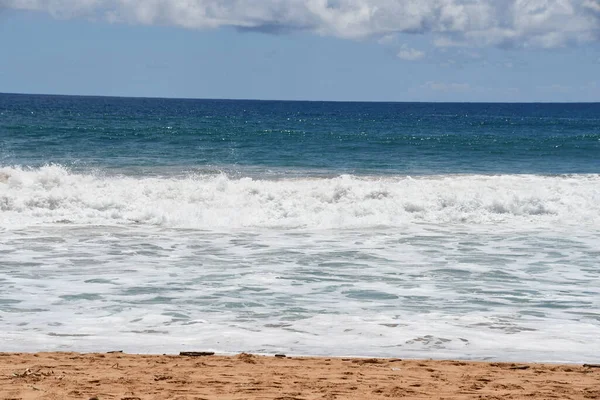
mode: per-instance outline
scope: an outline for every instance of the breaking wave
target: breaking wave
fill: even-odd
[[[58,164],[34,169],[11,167],[0,168],[0,227],[9,229],[34,225],[63,223],[108,225],[141,224],[200,229],[235,229],[249,227],[318,228],[394,227],[412,223],[465,223],[469,224],[546,222],[569,224],[600,225],[600,175],[543,176],[531,175],[444,175],[413,178],[405,176],[361,177],[346,175],[330,178],[290,178],[275,180],[229,177],[225,175],[190,175],[186,177],[137,177],[74,173]]]

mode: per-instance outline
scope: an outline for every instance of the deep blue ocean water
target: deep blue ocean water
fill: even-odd
[[[503,104],[359,103],[150,99],[21,95],[0,94],[0,351],[76,350],[165,353],[186,350],[237,352],[582,362],[598,362],[600,351],[600,104]]]
[[[171,167],[188,169],[225,169],[231,172],[249,170],[285,170],[300,174],[412,174],[516,173],[552,174],[600,172],[600,104],[470,104],[448,103],[363,103],[149,99],[19,95],[0,95],[0,133],[3,139],[0,149],[0,161],[4,165],[20,165],[37,166],[54,163],[76,168],[134,169],[143,173],[159,167]]]

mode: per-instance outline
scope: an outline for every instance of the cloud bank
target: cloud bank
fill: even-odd
[[[194,29],[204,29],[225,26],[274,33],[301,31],[343,38],[356,39],[387,36],[400,33],[433,35],[433,44],[439,47],[456,46],[489,46],[522,48],[533,47],[552,48],[600,41],[600,0],[0,0],[0,7],[47,12],[59,18],[82,17],[145,25],[171,25]]]

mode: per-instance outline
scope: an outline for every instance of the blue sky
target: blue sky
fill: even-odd
[[[600,101],[600,0],[423,0],[418,2],[395,0],[156,0],[141,2],[124,0],[0,0],[0,92],[164,97],[395,101]]]

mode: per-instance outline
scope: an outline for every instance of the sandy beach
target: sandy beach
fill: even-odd
[[[420,360],[257,356],[243,353],[235,356],[134,355],[119,353],[93,354],[68,353],[0,353],[0,399],[114,399],[125,400],[148,399],[376,399],[402,398],[425,399],[600,399],[600,368],[596,365],[574,365]]]

